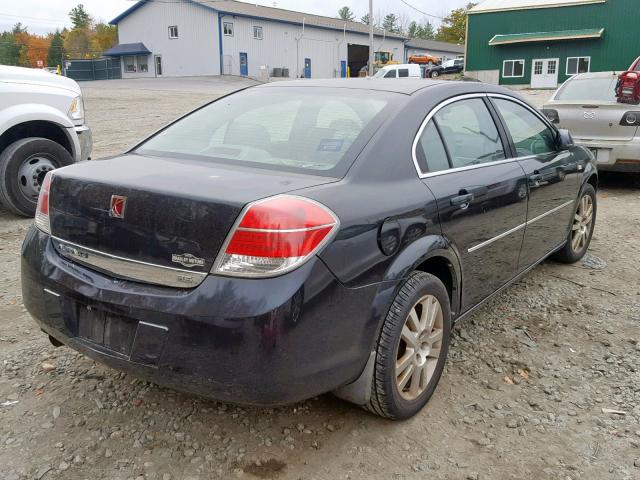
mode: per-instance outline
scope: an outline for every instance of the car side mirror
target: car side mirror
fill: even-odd
[[[556,145],[558,150],[562,151],[567,150],[574,145],[574,142],[570,132],[565,129],[558,129],[556,139]]]

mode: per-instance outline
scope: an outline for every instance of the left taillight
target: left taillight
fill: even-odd
[[[48,172],[45,177],[42,184],[39,195],[37,205],[35,217],[35,226],[45,233],[49,234],[51,233],[49,212],[49,201],[51,185],[53,175],[52,172]]]
[[[288,195],[280,195],[252,203],[246,206],[227,238],[212,270],[213,274],[256,278],[277,276],[299,267],[320,250],[330,239],[338,229],[339,221],[335,214],[324,205],[306,198]]]

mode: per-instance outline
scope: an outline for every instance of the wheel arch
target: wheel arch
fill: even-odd
[[[49,139],[63,146],[73,158],[75,155],[73,142],[68,134],[67,129],[55,123],[44,120],[30,120],[13,125],[0,135],[0,153],[8,146],[18,140],[25,138],[36,137]]]

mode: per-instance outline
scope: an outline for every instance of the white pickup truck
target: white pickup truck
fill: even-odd
[[[10,211],[18,215],[34,216],[38,196],[43,179],[48,171],[90,158],[92,147],[92,136],[90,128],[85,124],[83,99],[79,85],[74,80],[41,70],[16,67],[0,66],[0,202]]]

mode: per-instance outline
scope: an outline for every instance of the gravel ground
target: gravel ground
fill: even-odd
[[[547,261],[455,329],[448,366],[431,403],[416,417],[400,424],[382,420],[327,395],[295,405],[274,409],[239,408],[167,390],[100,366],[65,347],[55,349],[36,327],[20,302],[19,247],[30,221],[19,220],[0,209],[0,479],[219,479],[226,478],[329,479],[612,479],[640,479],[640,270],[639,266],[640,194],[628,176],[605,176],[599,195],[599,216],[590,255],[573,267]],[[117,153],[162,125],[214,96],[210,93],[98,88],[85,85],[87,113],[95,134],[95,157]],[[527,92],[534,103],[541,104],[548,92]]]

